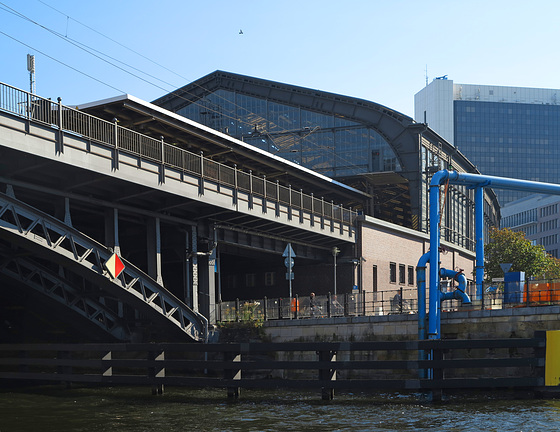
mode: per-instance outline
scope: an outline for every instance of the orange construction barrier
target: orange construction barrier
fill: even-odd
[[[299,312],[299,300],[295,298],[292,298],[291,303],[291,312]]]
[[[550,285],[550,297],[552,302],[560,302],[560,282],[551,282]]]
[[[527,283],[524,291],[524,301],[527,302],[527,293],[528,295],[528,301],[537,303],[542,302],[551,302],[551,288],[549,283],[543,282],[530,282],[527,289]]]

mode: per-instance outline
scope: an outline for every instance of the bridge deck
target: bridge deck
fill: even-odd
[[[196,205],[202,215],[215,213],[218,220],[249,228],[264,227],[267,232],[289,232],[297,237],[307,238],[311,235],[330,243],[355,242],[355,226],[356,212],[292,188],[214,161],[202,156],[141,134],[82,112],[5,85],[0,84],[0,146],[95,173],[98,182],[100,177],[130,182],[171,194],[183,200],[176,206]],[[7,177],[18,173],[7,169]]]

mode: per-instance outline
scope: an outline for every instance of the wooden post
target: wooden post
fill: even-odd
[[[112,357],[112,353],[113,352],[109,351],[102,358],[102,366],[103,364],[102,371],[102,376],[106,377],[107,376],[108,377],[113,375],[113,370],[111,364]]]
[[[441,402],[443,398],[443,391],[441,387],[434,387],[431,391],[431,402]],[[444,376],[444,372],[443,368],[437,366],[432,368],[432,381],[438,381],[443,380]],[[432,359],[434,362],[438,362],[444,359],[443,353],[443,349],[437,348],[432,350]]]
[[[62,364],[57,367],[57,373],[63,375],[69,374],[68,375],[72,374],[72,366]],[[58,351],[57,356],[57,358],[64,361],[65,360],[71,359],[71,352],[69,351]],[[67,380],[63,380],[62,383],[65,384],[66,388],[70,389],[72,385],[72,382]]]
[[[165,377],[165,368],[154,363],[163,362],[165,359],[165,353],[162,351],[148,351],[148,361],[154,365],[148,368],[148,377],[153,381],[152,388],[152,395],[162,395],[164,391],[164,385],[157,382],[157,378],[161,378]]]
[[[559,369],[555,367],[557,363],[555,360],[551,366],[552,366],[553,371],[552,375],[549,370],[548,379],[551,382],[547,382],[546,366],[547,354],[546,356],[547,346],[547,331],[541,331],[543,330],[534,332],[534,338],[540,340],[540,342],[537,347],[534,348],[534,354],[535,358],[540,359],[539,365],[535,367],[535,373],[541,382],[542,383],[539,387],[543,387],[549,385],[555,384],[558,380],[553,378],[558,377],[558,373],[554,373],[554,368]],[[552,353],[553,347],[549,347]],[[549,360],[553,358],[553,356],[549,356]]]
[[[322,383],[321,394],[322,400],[332,400],[334,397],[334,388],[328,384],[336,379],[336,369],[328,368],[320,368],[319,371],[319,379]],[[336,361],[337,355],[337,351],[318,351],[319,361],[323,362],[332,362]]]
[[[227,362],[232,362],[231,368],[224,369],[224,378],[227,380],[241,380],[241,369],[234,367],[233,363],[241,362],[241,354],[237,352],[229,352],[224,352],[224,360]],[[228,398],[238,399],[240,395],[240,387],[233,385],[227,385],[227,392]]]

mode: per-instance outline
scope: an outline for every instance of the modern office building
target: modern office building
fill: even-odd
[[[483,85],[458,84],[444,77],[436,79],[415,95],[415,121],[425,123],[467,157],[482,174],[551,183],[560,183],[560,173],[558,166],[560,159],[560,90]],[[496,192],[502,205],[528,195],[522,192],[500,190]]]
[[[535,194],[507,204],[502,209],[501,228],[509,228],[514,231],[523,231],[527,239],[531,240],[534,244],[541,244],[551,256],[558,258],[560,246],[560,215],[559,211],[560,205],[560,196],[552,195]]]
[[[364,214],[422,232],[428,232],[428,189],[431,175],[439,169],[451,167],[462,172],[477,172],[473,164],[458,150],[431,129],[407,116],[374,102],[221,71],[216,71],[154,101],[155,105],[242,140],[247,143],[365,192],[371,197],[355,206]],[[473,191],[461,186],[451,186],[447,194],[442,223],[442,238],[461,247],[474,250]],[[490,225],[498,225],[499,208],[494,191],[485,190],[486,220]],[[274,177],[282,182],[284,173],[278,172]],[[225,152],[215,157],[226,159],[229,155]]]

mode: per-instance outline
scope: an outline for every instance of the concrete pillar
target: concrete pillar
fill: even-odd
[[[199,272],[199,277],[200,311],[208,320],[210,325],[216,323],[216,314],[215,310],[216,306],[216,292],[215,275],[216,253],[216,249],[214,249],[210,255],[200,255],[198,260]]]
[[[159,218],[153,218],[148,220],[147,225],[147,248],[148,274],[160,284],[163,286],[161,254],[161,243],[160,220]]]
[[[119,242],[119,234],[118,213],[118,209],[109,209],[105,211],[105,245],[113,248],[114,253],[120,256],[121,254]]]
[[[192,309],[195,311],[199,311],[199,299],[198,295],[199,287],[198,261],[198,257],[197,255],[198,251],[197,232],[197,228],[193,226],[191,233],[191,259],[192,281],[191,289]]]

